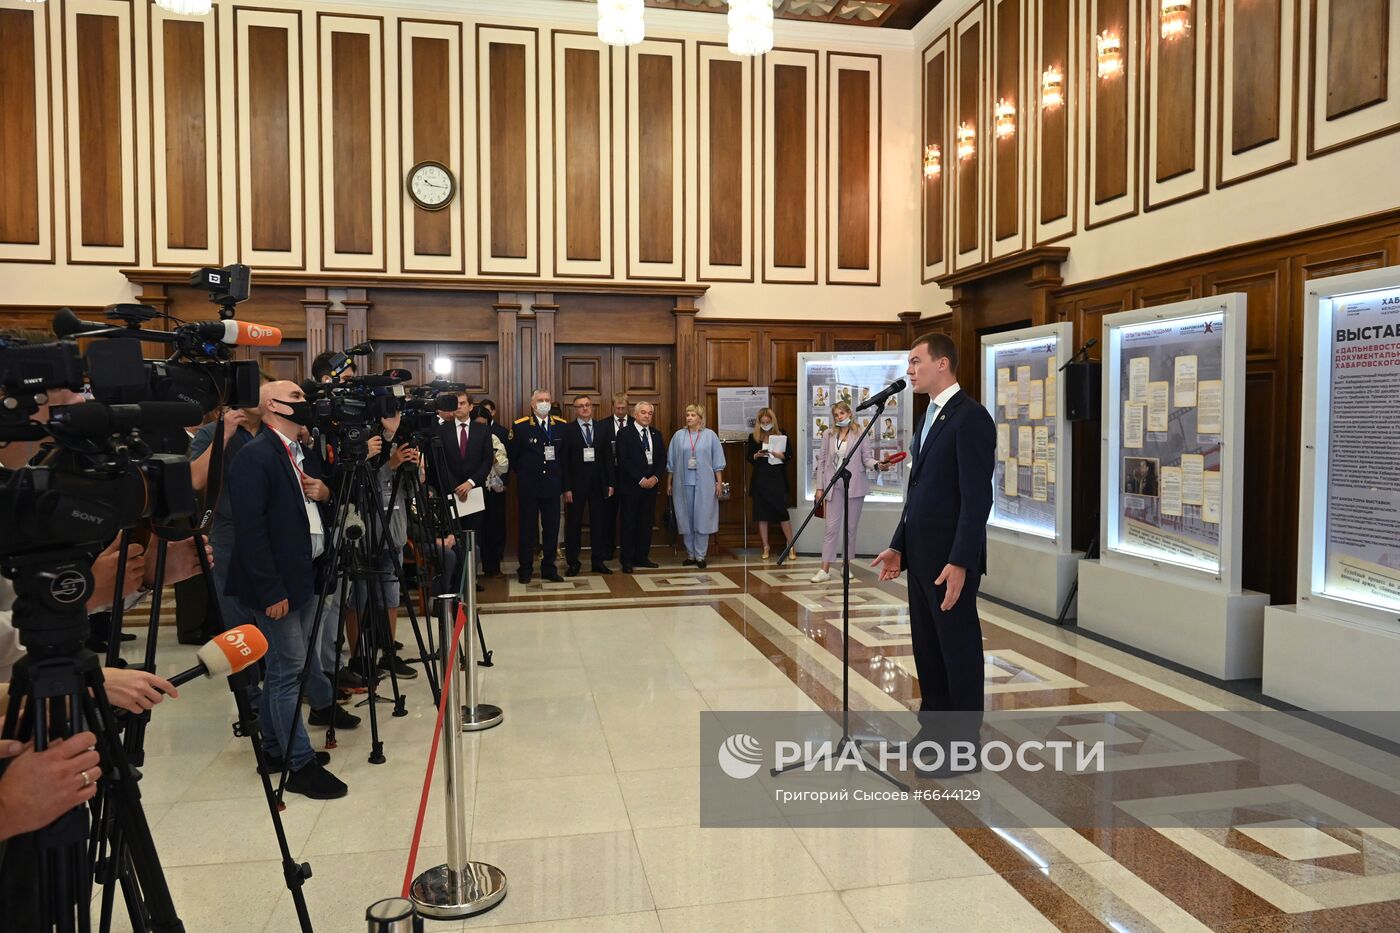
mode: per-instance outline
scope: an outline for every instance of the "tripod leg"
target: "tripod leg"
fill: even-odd
[[[433,697],[434,707],[440,703],[440,687],[437,677],[436,665],[429,660],[433,657],[430,647],[425,643],[424,635],[415,612],[412,599],[403,600],[407,609],[410,622],[418,649],[423,671]],[[405,592],[401,586],[400,592]],[[428,633],[431,635],[431,626]]]
[[[493,653],[487,648],[479,610],[478,609],[475,619],[475,627],[482,654],[481,659],[477,661],[478,666],[489,667],[494,666],[492,661]]]

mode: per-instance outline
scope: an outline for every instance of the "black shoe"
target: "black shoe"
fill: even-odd
[[[696,560],[688,557],[682,562],[682,566],[692,566],[697,564]]]
[[[704,569],[707,567],[707,563],[705,559],[701,558],[695,562],[696,566],[700,569]]]
[[[338,705],[332,704],[329,708],[320,710],[312,710],[308,717],[308,724],[315,726],[327,726],[331,724],[333,714],[335,729],[355,729],[360,723],[360,717],[350,713]]]
[[[522,584],[526,584],[530,583],[533,576],[533,571],[528,569],[520,569],[517,573],[517,579]]]
[[[366,680],[358,673],[347,667],[342,667],[337,676],[336,686],[344,690],[359,691],[363,691],[367,688]]]
[[[475,585],[475,591],[479,593],[485,591],[485,585],[478,581]]]
[[[625,564],[621,565],[621,569],[624,574],[633,574],[634,570],[632,566]]]
[[[382,658],[379,664],[380,669],[386,671],[392,670],[395,675],[401,679],[415,679],[418,675],[417,670],[410,666],[401,658],[395,657],[391,662],[387,656]]]
[[[259,769],[259,774],[279,775],[284,766],[284,759],[264,752],[264,758],[266,765],[266,770]],[[316,762],[323,766],[330,762],[331,756],[329,752],[319,751],[314,753]]]
[[[317,761],[313,760],[291,774],[286,785],[287,790],[314,799],[326,800],[344,797],[348,792],[347,785],[329,772]]]
[[[484,567],[482,575],[487,578],[491,578],[498,577],[503,575],[499,567]]]
[[[566,569],[565,576],[572,578],[578,576],[581,570],[581,566],[578,564],[570,564]]]
[[[611,575],[612,572],[610,568],[603,564],[594,564],[591,569],[593,573],[596,573],[602,575]]]
[[[553,568],[550,568],[543,571],[542,574],[543,579],[549,582],[555,582],[553,583],[563,582],[563,578],[559,574],[557,570]]]
[[[640,560],[635,563],[636,567],[651,569],[656,569],[660,566],[658,563],[648,560]]]
[[[394,650],[400,653],[405,647],[403,643],[395,640],[393,644]]]

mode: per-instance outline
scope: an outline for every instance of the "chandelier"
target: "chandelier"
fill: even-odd
[[[1162,0],[1160,15],[1160,34],[1163,39],[1174,39],[1183,37],[1190,31],[1191,6],[1189,0]]]
[[[1120,38],[1112,30],[1106,30],[1096,37],[1097,55],[1097,74],[1100,79],[1108,79],[1122,74],[1124,69]]]
[[[212,11],[212,0],[154,0],[156,6],[174,15],[189,16],[204,16]]]
[[[600,40],[605,44],[616,46],[630,46],[641,42],[645,37],[644,8],[644,0],[599,0],[597,33]]]
[[[1043,72],[1042,79],[1042,108],[1046,110],[1052,110],[1061,106],[1064,102],[1063,91],[1063,74],[1057,66],[1052,65]]]
[[[968,123],[964,122],[959,124],[956,134],[957,148],[957,157],[961,162],[970,158],[975,154],[975,131]]]
[[[755,56],[767,53],[774,47],[774,14],[771,0],[729,0],[728,23],[728,49],[733,54],[743,56]]]

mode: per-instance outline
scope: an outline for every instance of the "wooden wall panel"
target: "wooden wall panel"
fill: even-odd
[[[613,55],[611,47],[598,44],[595,33],[552,33],[553,91],[553,124],[556,151],[554,181],[554,274],[569,277],[611,277],[614,271],[613,172]]]
[[[155,265],[218,264],[222,255],[222,219],[219,122],[218,25],[216,18],[194,20],[169,14],[157,6],[150,7],[149,36],[151,87],[151,161],[153,192],[150,207],[154,236]]]
[[[1330,0],[1327,35],[1326,118],[1332,120],[1386,100],[1389,94],[1387,73],[1390,7],[1390,0]]]
[[[1309,127],[1309,157],[1316,156],[1400,130],[1400,93],[1394,85],[1400,73],[1400,15],[1388,0],[1335,0],[1320,3],[1312,0]]]
[[[0,59],[0,149],[0,239],[0,260],[52,262],[53,246],[51,171],[52,159],[49,113],[50,89],[48,61],[50,6],[46,5],[19,8],[0,8],[0,47],[8,50]]]
[[[630,46],[627,57],[628,157],[628,278],[673,280],[685,278],[685,180],[686,176],[685,103],[685,42],[657,39]]]
[[[1222,187],[1260,176],[1295,163],[1297,150],[1297,89],[1300,0],[1223,0],[1220,6],[1216,107],[1216,186]]]
[[[390,196],[397,199],[400,224],[400,261],[404,272],[448,272],[460,274],[465,271],[463,220],[466,215],[464,188],[470,187],[476,169],[464,164],[462,134],[464,126],[462,80],[463,29],[460,23],[402,19],[398,20],[399,140],[397,184]],[[405,192],[410,170],[421,161],[436,161],[449,168],[457,182],[459,192],[447,208],[434,211],[420,209]]]
[[[939,148],[940,172],[933,176],[923,175],[922,224],[922,282],[926,284],[946,270],[946,204],[944,178],[953,158],[948,127],[948,38],[946,33],[923,51],[923,79],[922,142],[924,146],[934,145]]]
[[[65,106],[68,146],[68,230],[70,263],[138,263],[136,226],[137,194],[134,141],[135,134],[133,52],[133,5],[127,0],[76,0],[63,6],[65,21]]]
[[[994,117],[988,123],[987,145],[992,156],[989,183],[989,209],[991,221],[991,257],[995,258],[1023,249],[1025,242],[1022,223],[1023,207],[1022,191],[1023,161],[1026,135],[1023,131],[1028,100],[1024,90],[1025,38],[1023,0],[995,0],[991,52],[992,85],[987,104]],[[1012,135],[997,137],[994,116],[996,105],[1003,100],[1015,108]]]
[[[300,13],[235,8],[234,12],[238,202],[238,259],[259,269],[305,269],[305,182],[302,99],[301,17]]]
[[[1080,72],[1087,91],[1086,111],[1086,230],[1138,213],[1139,116],[1140,7],[1129,0],[1089,0],[1087,22],[1092,28],[1084,30],[1084,56]],[[1118,74],[1102,78],[1098,77],[1096,36],[1110,31],[1120,38],[1123,68]]]
[[[539,249],[538,33],[536,29],[477,26],[477,56],[478,262],[481,274],[538,275],[540,270]]]
[[[1076,31],[1082,21],[1078,5],[1066,0],[1044,0],[1038,5],[1037,40],[1032,43],[1034,65],[1029,76],[1026,106],[1034,109],[1036,129],[1032,173],[1035,185],[1031,211],[1035,245],[1040,245],[1074,234],[1077,213],[1075,196],[1079,143],[1077,130],[1080,108],[1080,47]],[[1046,109],[1042,102],[1044,72],[1053,67],[1061,76],[1061,104]],[[1023,107],[1022,123],[1030,123]]]
[[[385,271],[387,267],[385,252],[383,21],[381,17],[318,14],[320,99],[321,263],[325,270]]]
[[[831,284],[880,284],[880,191],[881,61],[879,57],[828,53],[826,63],[827,83],[827,214],[825,235],[827,242],[827,282]]]
[[[982,117],[985,106],[985,87],[983,45],[985,21],[984,7],[977,7],[955,25],[956,41],[953,157],[949,160],[954,169],[955,271],[983,260],[987,256],[983,247],[983,209],[981,165],[988,142],[987,126]],[[973,131],[974,154],[964,158],[957,155],[957,134],[964,125]]]
[[[1190,8],[1190,25],[1186,34],[1170,38],[1161,36],[1160,5],[1152,5],[1145,20],[1149,48],[1144,58],[1146,131],[1142,181],[1146,211],[1204,194],[1208,187],[1210,124],[1209,62],[1214,35],[1209,4],[1193,3]]]
[[[698,43],[696,86],[699,155],[698,178],[699,240],[699,279],[703,281],[753,281],[753,204],[754,178],[753,59],[731,55],[723,44]]]
[[[763,109],[763,204],[764,282],[817,283],[817,193],[818,55],[814,52],[776,50],[764,56]]]

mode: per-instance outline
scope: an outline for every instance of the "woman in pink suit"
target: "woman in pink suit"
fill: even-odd
[[[860,429],[853,419],[850,405],[842,400],[832,406],[833,427],[825,432],[817,459],[814,483],[818,497],[860,436]],[[843,544],[848,553],[856,537],[864,499],[869,491],[868,469],[884,469],[884,464],[877,460],[867,438],[851,458],[849,498],[850,515],[847,541]],[[846,503],[843,495],[844,485],[839,481],[833,488],[825,508],[825,529],[821,570],[811,578],[811,582],[822,583],[830,580],[830,568],[836,557],[842,526],[842,511]]]

